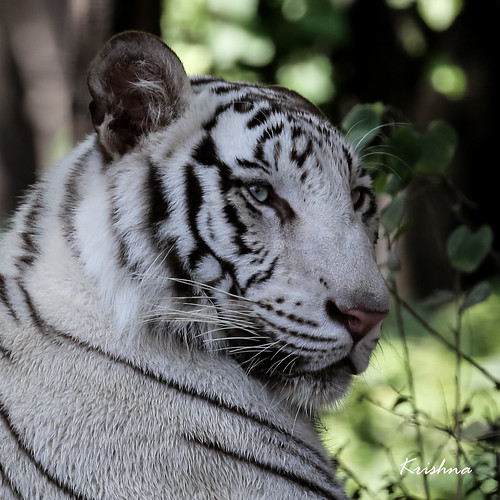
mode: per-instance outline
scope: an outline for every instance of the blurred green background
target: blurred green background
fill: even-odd
[[[287,86],[315,102],[330,120],[342,128],[354,142],[366,135],[359,147],[373,174],[383,216],[378,258],[394,297],[391,315],[385,323],[383,339],[368,371],[355,382],[351,396],[334,411],[326,410],[319,425],[326,444],[337,460],[349,494],[356,498],[498,499],[500,468],[500,283],[498,183],[495,170],[498,161],[492,148],[496,141],[500,81],[496,71],[499,2],[495,0],[170,0],[135,1],[105,0],[26,0],[0,4],[0,221],[12,211],[18,197],[37,174],[91,131],[87,113],[86,68],[108,36],[125,29],[143,29],[160,35],[178,54],[189,73]],[[444,458],[447,467],[470,468],[469,474],[414,474],[400,469],[406,458],[415,459],[412,467],[439,466]]]

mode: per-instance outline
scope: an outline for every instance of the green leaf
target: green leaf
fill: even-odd
[[[342,129],[346,135],[347,139],[351,142],[358,151],[360,151],[369,144],[374,137],[378,134],[382,114],[384,107],[379,103],[369,104],[356,105],[344,119],[341,124]]]
[[[462,437],[469,441],[474,441],[480,438],[486,433],[489,427],[487,423],[483,421],[474,421],[462,430]]]
[[[493,233],[491,227],[487,225],[483,225],[474,233],[470,231],[468,227],[461,225],[450,236],[447,243],[447,253],[451,264],[455,269],[465,272],[472,272],[477,269],[491,249],[493,238]]]
[[[400,260],[398,256],[395,252],[391,251],[388,251],[387,258],[387,266],[389,270],[393,272],[397,272],[401,270],[401,264]]]
[[[385,172],[381,172],[376,175],[373,181],[373,189],[376,195],[380,195],[386,191],[386,184],[388,180],[388,174]]]
[[[413,221],[409,220],[411,221],[406,221],[402,223],[400,223],[397,229],[392,235],[393,242],[394,241],[395,241],[401,237],[404,234],[412,227],[413,227]]]
[[[472,306],[482,302],[488,299],[492,292],[492,288],[491,284],[487,281],[481,281],[474,286],[468,293],[465,298],[460,308],[462,312],[468,308]]]
[[[437,308],[445,304],[452,302],[455,298],[455,294],[450,290],[437,290],[424,299],[420,304],[422,307],[431,308]]]
[[[381,223],[384,228],[386,234],[392,233],[393,231],[397,229],[402,219],[405,207],[405,202],[403,196],[397,196],[392,199],[391,203],[382,210],[381,215]]]
[[[413,167],[419,158],[421,151],[421,137],[411,126],[399,126],[396,127],[387,143],[386,149],[388,165],[393,174],[393,178],[387,186],[387,190],[391,195],[404,188],[409,184],[413,177]]]
[[[390,174],[388,177],[385,187],[385,192],[391,195],[395,195],[402,190],[409,184],[411,180],[411,176],[405,176]]]
[[[416,171],[423,174],[440,175],[445,175],[455,153],[457,142],[457,136],[453,128],[443,121],[435,121],[430,123],[427,131],[421,138],[421,152],[420,157],[415,166]]]

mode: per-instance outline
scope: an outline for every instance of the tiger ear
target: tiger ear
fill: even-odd
[[[87,82],[93,100],[90,106],[92,122],[103,147],[113,159],[119,158],[134,148],[141,138],[168,125],[181,115],[187,104],[191,91],[190,82],[181,62],[173,51],[155,36],[140,32],[126,32],[111,38],[91,64]]]

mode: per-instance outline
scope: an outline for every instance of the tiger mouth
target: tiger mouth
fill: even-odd
[[[275,373],[279,378],[285,382],[301,378],[310,377],[316,379],[329,379],[334,374],[340,372],[338,371],[346,372],[351,375],[357,374],[357,371],[352,360],[348,355],[346,357],[329,365],[326,367],[319,370],[310,370],[294,371],[292,370],[288,372],[282,371],[276,371]]]
[[[248,346],[254,349],[247,351],[241,349],[241,342],[238,342],[238,348],[239,352],[232,353],[232,357],[237,361],[248,374],[261,380],[283,384],[301,380],[320,381],[328,382],[337,377],[344,377],[359,374],[362,370],[357,369],[351,353],[340,359],[320,369],[308,368],[306,359],[302,359],[298,354],[291,359],[290,355],[282,352],[280,350],[268,349],[257,352],[257,348],[249,341]]]

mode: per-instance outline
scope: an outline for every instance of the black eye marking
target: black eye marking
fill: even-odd
[[[246,185],[246,187],[252,198],[258,203],[262,205],[267,206],[273,209],[280,220],[282,225],[283,224],[295,218],[296,214],[290,205],[287,200],[278,195],[270,185],[264,182],[253,182]]]
[[[351,192],[351,197],[354,209],[357,211],[361,209],[365,204],[368,198],[373,198],[372,193],[370,189],[365,187],[356,187]]]
[[[356,211],[362,206],[364,200],[364,196],[362,191],[360,188],[356,188],[351,191],[351,198],[353,206]]]

